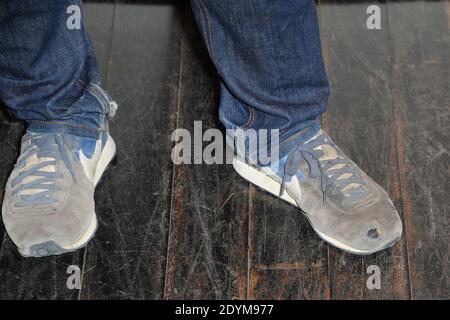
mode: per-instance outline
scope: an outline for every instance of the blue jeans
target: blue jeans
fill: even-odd
[[[316,10],[314,0],[219,0],[192,0],[192,7],[200,30],[213,61],[221,77],[220,118],[226,128],[279,129],[280,141],[284,141],[305,127],[319,127],[318,117],[325,111],[329,92],[329,88],[322,59]],[[62,131],[85,136],[94,137],[107,128],[107,116],[111,111],[111,99],[101,88],[94,51],[83,24],[79,30],[69,30],[66,24],[68,16],[67,7],[74,4],[81,6],[81,0],[0,0],[0,96],[14,116],[27,122],[32,131]]]
[[[322,57],[316,8],[313,0],[191,0],[192,6],[197,23],[212,59],[221,78],[221,95],[219,113],[221,121],[227,129],[279,129],[280,147],[284,142],[291,141],[283,145],[289,149],[302,140],[309,138],[319,127],[319,116],[325,111],[330,91]],[[307,135],[294,135],[306,127],[312,128]],[[287,150],[280,149],[281,155]]]
[[[81,0],[0,0],[0,96],[14,117],[28,122],[28,130],[42,132],[64,132],[91,138],[98,138],[101,132],[107,130],[107,117],[114,105],[108,94],[101,88],[98,68],[94,50],[82,22],[79,28],[69,28],[66,23],[71,14],[66,12],[69,6],[78,5],[81,9]]]

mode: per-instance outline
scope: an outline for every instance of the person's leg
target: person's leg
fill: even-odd
[[[0,98],[13,116],[27,122],[27,131],[22,140],[21,153],[6,185],[2,208],[3,223],[10,237],[24,256],[44,256],[72,251],[85,245],[94,234],[97,224],[94,205],[94,188],[104,170],[115,154],[115,145],[108,133],[107,119],[115,114],[117,106],[100,86],[100,80],[94,50],[87,34],[81,14],[81,0],[75,0],[20,0],[1,0],[0,5]]]
[[[305,211],[315,231],[325,240],[346,251],[358,254],[369,254],[391,246],[401,237],[402,225],[395,208],[385,192],[339,149],[321,128],[318,117],[326,110],[329,88],[322,59],[315,4],[313,0],[284,0],[280,1],[266,0],[192,0],[192,6],[197,23],[213,61],[222,80],[220,108],[220,118],[227,129],[279,129],[280,143],[280,159],[276,166],[269,167],[247,162],[243,158],[235,157],[233,164],[237,172],[244,178]]]
[[[222,79],[220,109],[220,118],[226,128],[280,129],[280,143],[307,126],[317,125],[319,116],[325,111],[329,92],[329,88],[322,58],[315,4],[311,0],[255,1],[235,1],[193,0],[192,5],[196,20],[212,59]]]
[[[115,106],[109,97],[100,87],[100,79],[95,54],[90,40],[86,32],[82,18],[78,29],[76,22],[78,11],[81,7],[81,0],[42,1],[28,0],[2,0],[0,4],[0,97],[14,116],[27,122],[30,130],[44,132],[65,132],[98,139],[100,132],[105,131],[107,126],[106,116],[115,110]]]

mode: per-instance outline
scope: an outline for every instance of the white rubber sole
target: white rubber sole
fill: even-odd
[[[235,158],[233,160],[233,167],[239,175],[248,181],[262,189],[278,197],[299,208],[300,207],[295,199],[291,197],[286,190],[281,197],[279,195],[281,184],[268,175],[249,165]],[[320,238],[334,246],[349,253],[360,255],[365,255],[373,253],[372,251],[365,251],[351,247],[341,242],[326,235],[314,228],[314,227],[309,219],[308,215],[305,215],[314,231],[317,233]]]
[[[27,257],[33,256],[35,257],[60,254],[74,251],[84,247],[94,236],[98,226],[98,220],[95,214],[85,233],[75,242],[67,246],[62,247],[53,242],[37,245],[39,247],[32,250],[34,252],[24,251],[19,248],[17,249],[22,256]],[[111,136],[109,136],[104,148],[98,161],[94,178],[94,185],[97,186],[103,174],[114,157],[116,153],[116,146],[114,141]],[[39,254],[39,250],[42,250],[42,254]]]

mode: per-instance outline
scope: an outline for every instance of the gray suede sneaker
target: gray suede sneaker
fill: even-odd
[[[384,190],[377,184],[338,148],[324,130],[319,130],[312,138],[299,145],[280,161],[278,172],[272,171],[270,167],[258,167],[241,161],[236,157],[233,163],[235,170],[245,179],[296,206],[302,209],[317,234],[323,239],[333,245],[347,252],[362,255],[371,254],[389,247],[400,239],[402,232],[402,225],[401,220],[393,204]]]
[[[7,182],[2,208],[2,216],[7,233],[18,249],[21,255],[27,257],[38,257],[61,254],[67,252],[73,251],[85,246],[95,233],[97,226],[94,199],[94,189],[104,171],[114,156],[116,148],[113,140],[109,135],[105,135],[99,140],[83,138],[68,134],[54,133],[32,133],[28,132],[22,139],[21,153],[13,170]]]

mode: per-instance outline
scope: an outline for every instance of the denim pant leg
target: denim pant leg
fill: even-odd
[[[319,127],[318,117],[325,111],[330,90],[323,63],[319,34],[317,14],[314,0],[195,0],[191,1],[197,24],[222,81],[221,87],[220,118],[226,128],[279,129],[280,141],[284,141],[295,133],[306,127]]]
[[[50,132],[64,132],[97,139],[101,131],[107,130],[107,115],[115,112],[116,106],[107,93],[100,88],[100,81],[97,63],[93,47],[85,29],[81,0],[1,0],[0,5],[0,97],[14,117],[27,121],[29,131]]]

